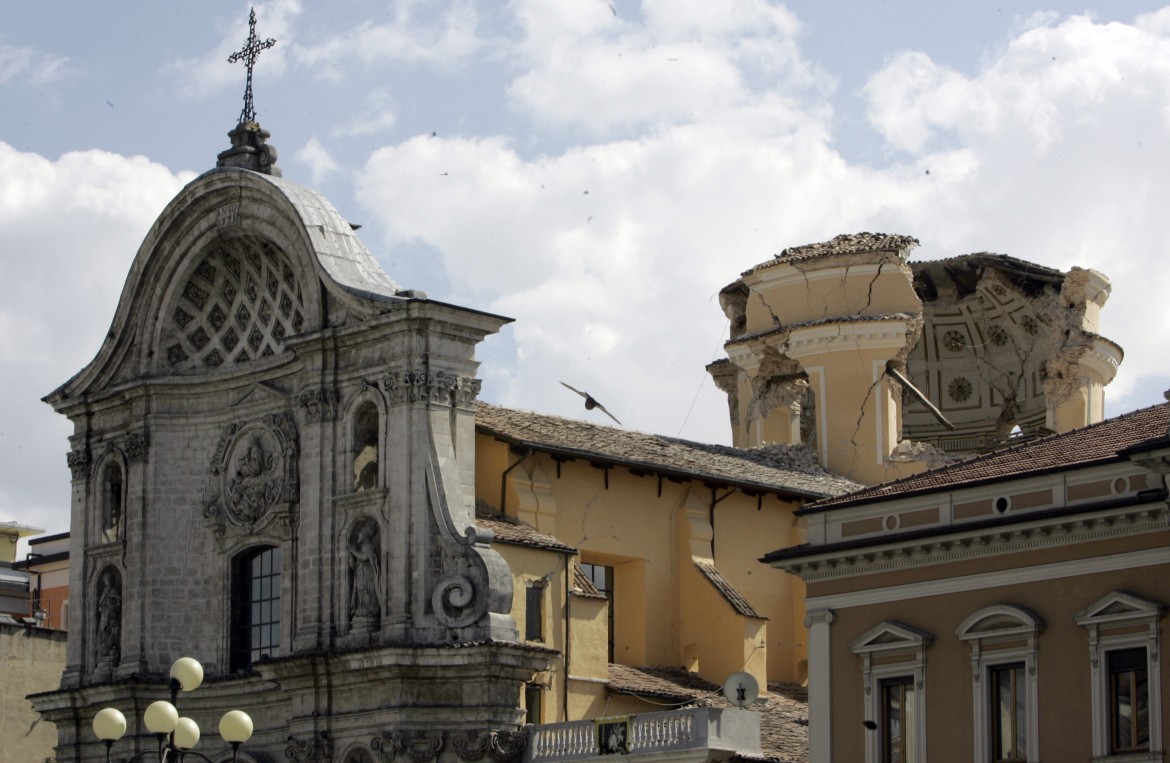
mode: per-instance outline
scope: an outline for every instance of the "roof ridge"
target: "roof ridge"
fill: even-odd
[[[1076,437],[1084,437],[1085,433],[1105,427],[1115,427],[1130,420],[1161,408],[1170,408],[1170,402],[1155,404],[1124,413],[1116,416],[1059,433],[1054,433],[999,448],[916,474],[910,475],[886,482],[868,486],[854,492],[820,499],[806,506],[801,511],[814,511],[825,508],[831,508],[839,504],[851,504],[872,496],[890,497],[897,492],[898,487],[928,478],[944,478],[949,475],[1010,454],[1042,447],[1058,441]],[[921,490],[928,491],[942,485],[924,485]],[[973,477],[969,482],[976,482],[993,477]],[[1115,454],[1129,445],[1114,449]],[[957,480],[952,486],[963,483]],[[1082,462],[1074,460],[1069,465]]]

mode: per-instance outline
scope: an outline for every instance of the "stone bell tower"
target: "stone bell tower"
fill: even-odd
[[[119,706],[130,720],[128,757],[155,744],[141,726],[140,708],[165,695],[165,672],[180,655],[199,659],[210,679],[180,707],[214,738],[214,720],[228,704],[251,714],[257,731],[246,749],[257,759],[367,761],[374,752],[433,760],[512,758],[522,750],[520,686],[547,665],[551,653],[519,643],[513,618],[510,570],[474,522],[474,401],[479,390],[475,346],[510,319],[433,300],[393,282],[326,198],[280,177],[266,131],[245,113],[215,168],[194,180],[167,206],[147,235],[132,265],[106,341],[90,364],[45,399],[72,422],[71,604],[67,666],[59,690],[36,697],[35,708],[58,726],[61,761],[105,759],[88,725],[100,706]]]

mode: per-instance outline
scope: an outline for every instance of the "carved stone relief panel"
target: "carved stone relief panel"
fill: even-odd
[[[75,449],[67,453],[67,464],[71,472],[72,478],[74,480],[84,479],[89,476],[90,458],[88,449],[83,446]]]
[[[304,391],[297,397],[305,419],[308,423],[319,423],[323,421],[331,421],[336,419],[339,396],[337,389],[333,388],[321,387]]]
[[[231,424],[225,427],[212,458],[210,495],[203,508],[203,515],[216,530],[217,540],[221,547],[225,533],[232,531],[255,534],[275,522],[283,523],[286,536],[294,530],[296,519],[295,508],[299,499],[298,444],[297,429],[290,413],[267,414],[254,422]]]
[[[471,406],[477,397],[481,387],[481,380],[471,377],[462,377],[441,372],[405,370],[406,371],[392,371],[383,378],[382,383],[391,404],[419,402],[433,402],[467,408]]]
[[[132,463],[140,462],[145,460],[147,456],[149,447],[149,435],[147,429],[139,429],[127,433],[122,440],[122,447],[128,461]]]

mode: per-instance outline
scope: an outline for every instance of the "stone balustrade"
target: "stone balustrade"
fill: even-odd
[[[676,752],[688,754],[688,760],[705,750],[707,759],[724,759],[733,754],[760,755],[759,716],[751,711],[705,707],[698,707],[672,711],[535,726],[531,728],[530,741],[525,756],[525,763],[539,763],[580,760],[605,755],[644,755]]]

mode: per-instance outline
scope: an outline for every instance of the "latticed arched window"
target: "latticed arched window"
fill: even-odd
[[[279,656],[281,631],[281,550],[277,547],[260,547],[245,552],[237,557],[233,566],[233,577],[230,669],[234,671],[245,670],[261,659]]]
[[[354,415],[352,428],[353,436],[352,447],[353,459],[353,488],[355,492],[379,487],[379,416],[377,407],[371,402],[364,402],[357,408]]]

